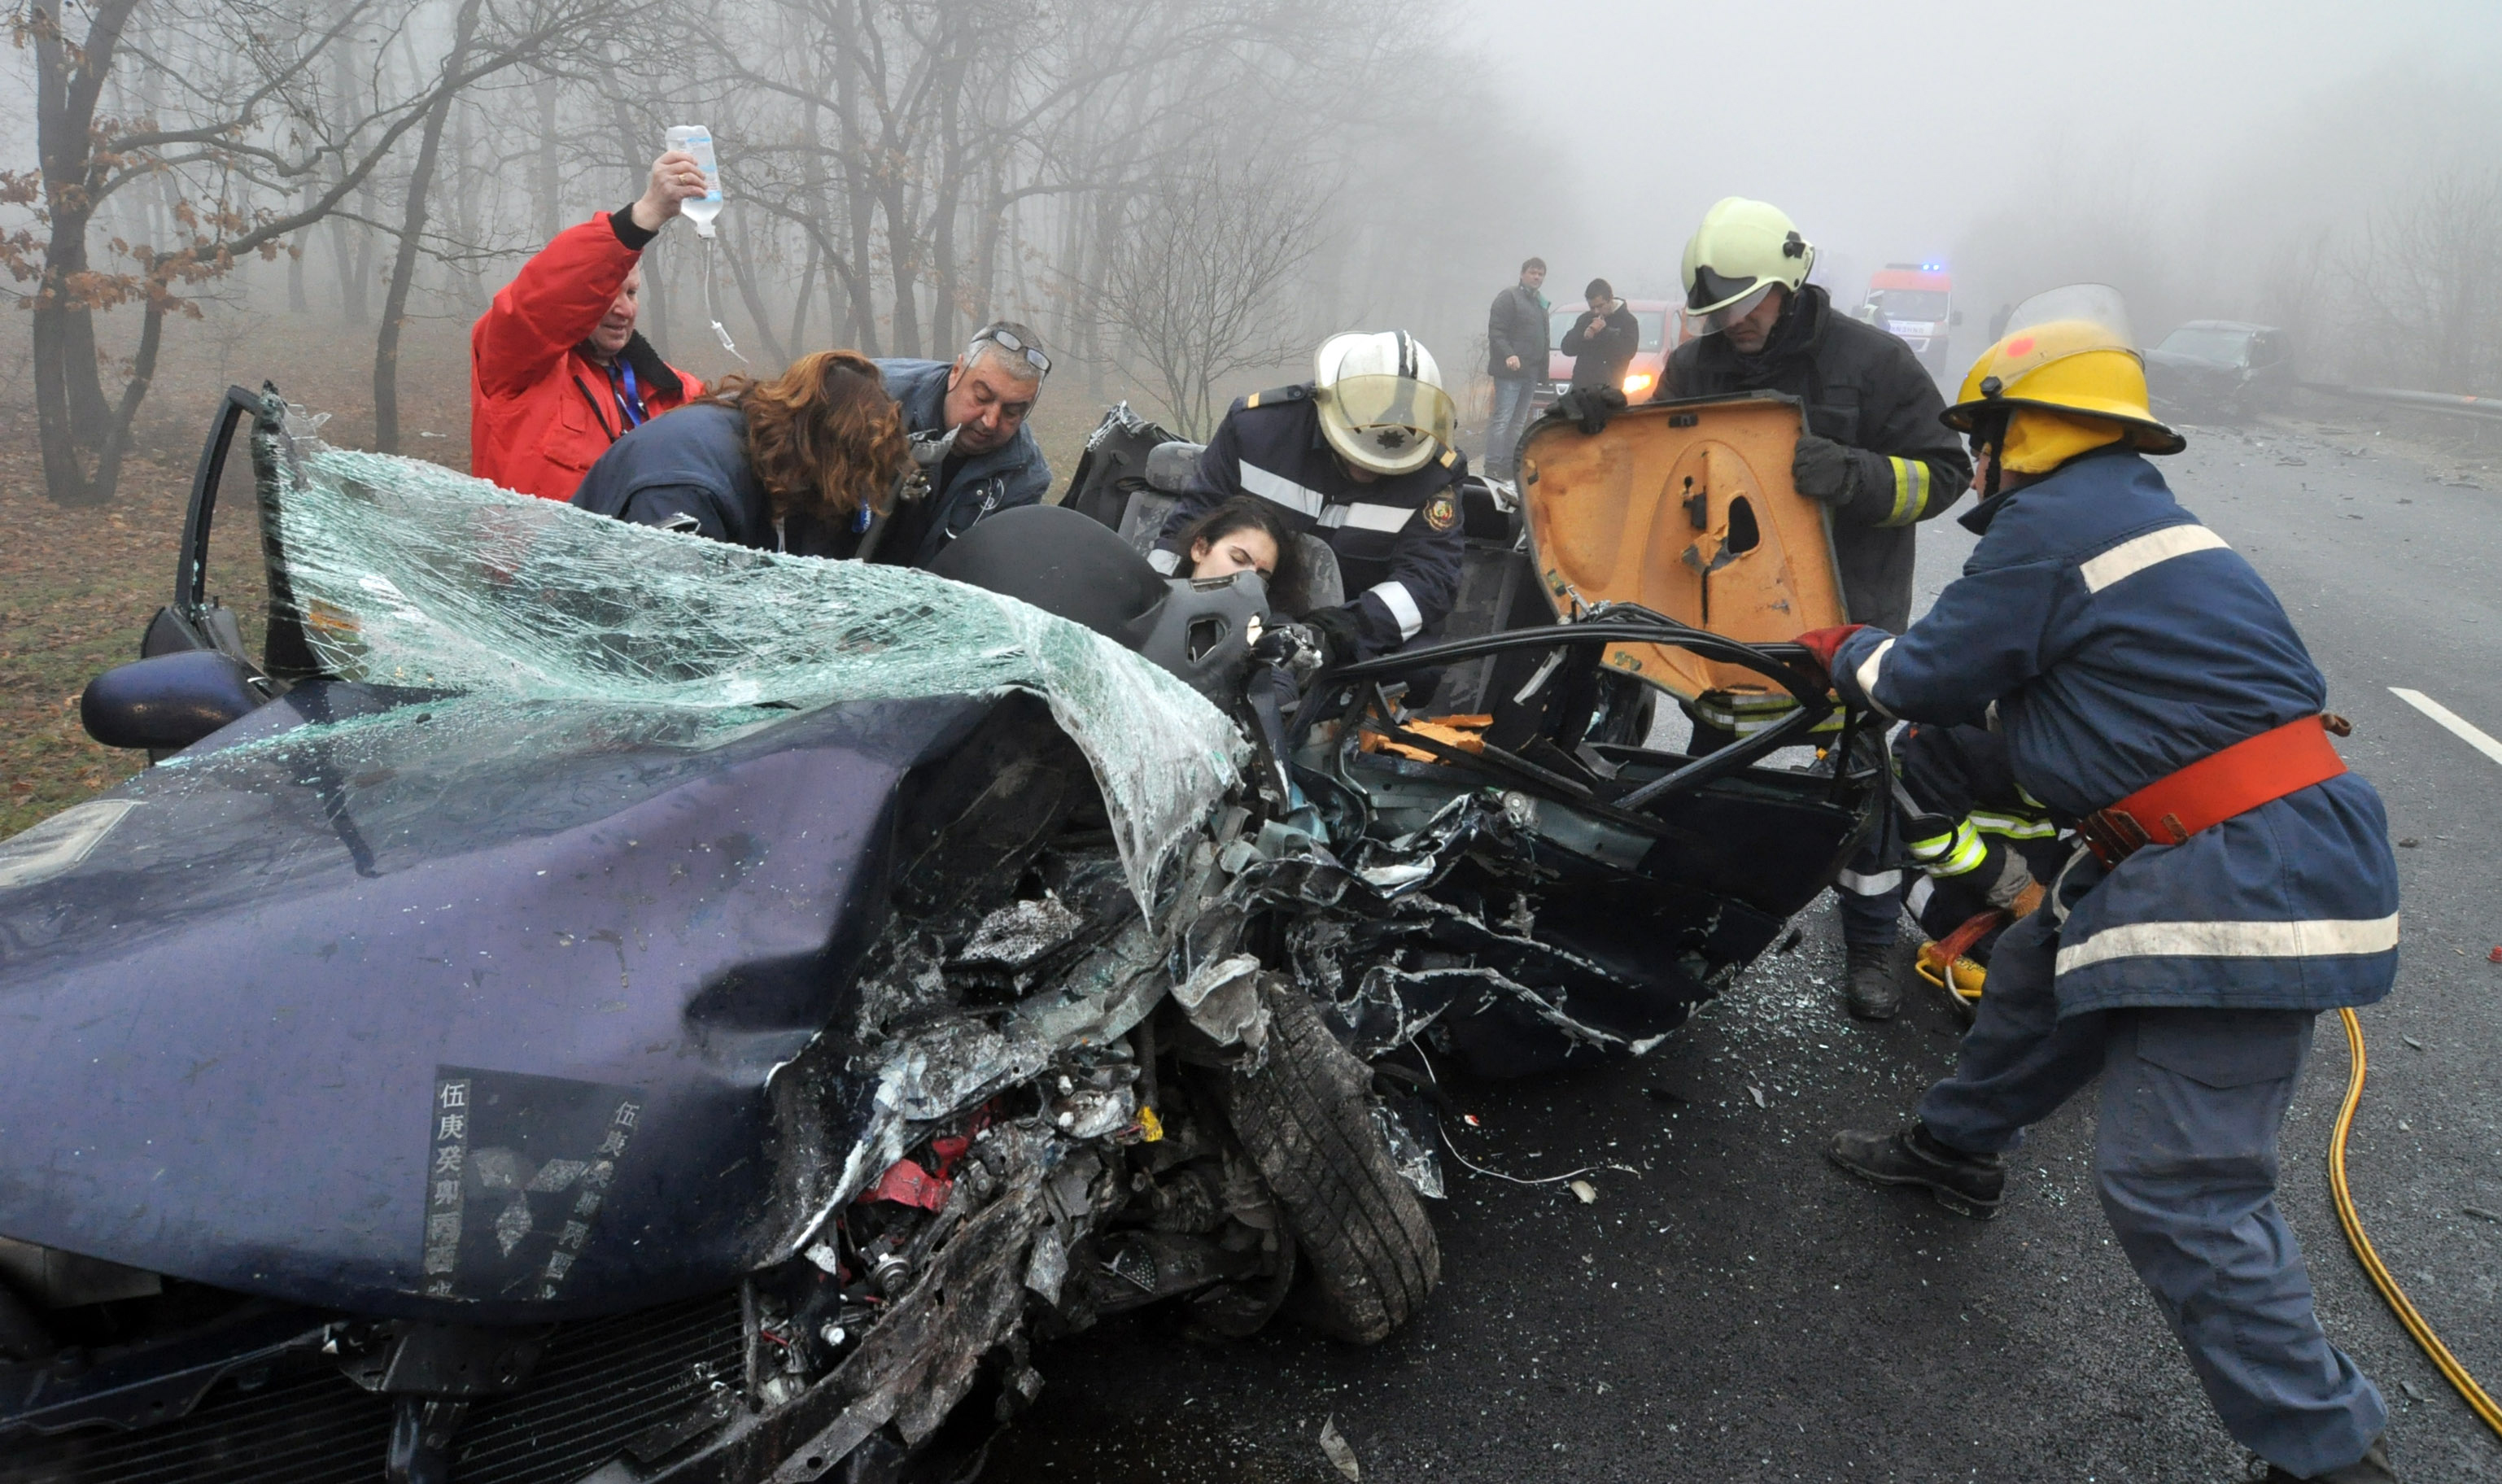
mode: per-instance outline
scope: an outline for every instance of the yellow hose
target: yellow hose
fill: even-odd
[[[2350,1243],[2371,1280],[2405,1328],[2479,1418],[2498,1434],[2502,1434],[2502,1410],[2449,1350],[2406,1296],[2365,1234],[2349,1188],[2345,1159],[2349,1133],[2359,1103],[2366,1070],[2365,1047],[2357,1016],[2351,1008],[2340,1010],[2350,1055],[2350,1082],[2334,1125],[2328,1158],[2328,1173],[2333,1202]]]

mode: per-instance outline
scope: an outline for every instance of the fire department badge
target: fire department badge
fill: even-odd
[[[1458,523],[1459,514],[1454,500],[1448,494],[1438,494],[1432,498],[1424,508],[1423,512],[1426,523],[1432,529],[1438,531],[1452,530]]]

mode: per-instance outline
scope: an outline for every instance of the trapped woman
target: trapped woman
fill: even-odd
[[[1180,533],[1179,541],[1189,565],[1188,577],[1199,580],[1221,579],[1245,570],[1257,570],[1273,595],[1294,574],[1286,568],[1294,544],[1272,504],[1255,496],[1236,496],[1214,508]]]
[[[756,549],[828,557],[858,556],[875,517],[885,511],[910,455],[899,414],[874,363],[853,352],[833,351],[806,354],[771,381],[727,376],[712,395],[646,422],[617,441],[591,468],[570,502],[598,514]],[[874,552],[872,559],[908,562],[908,544]]]

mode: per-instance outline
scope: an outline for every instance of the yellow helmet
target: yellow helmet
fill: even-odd
[[[2002,337],[1978,357],[1965,378],[1957,402],[1945,410],[1942,420],[1954,430],[1971,433],[1978,414],[2001,409],[2019,414],[2029,408],[2066,416],[2107,420],[2140,453],[2166,455],[2182,451],[2186,440],[2151,415],[2143,365],[2117,290],[2103,285],[2072,285],[2035,296],[2016,307]],[[2098,437],[2083,443],[2085,448],[2116,439]]]

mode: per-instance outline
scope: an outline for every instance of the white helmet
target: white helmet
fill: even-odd
[[[1405,474],[1422,467],[1450,442],[1456,416],[1433,355],[1403,329],[1373,333],[1344,332],[1324,341],[1315,357],[1315,397],[1324,436],[1340,455],[1363,468],[1384,475]]]

